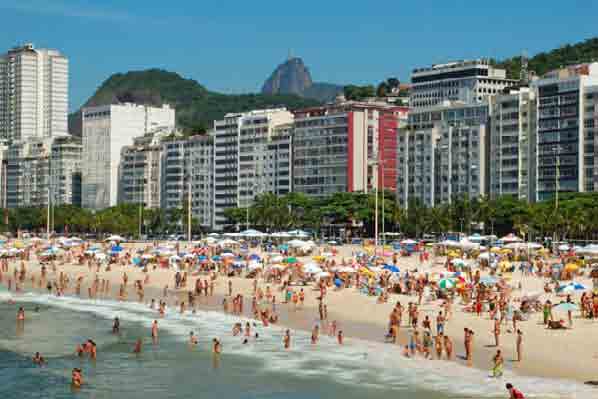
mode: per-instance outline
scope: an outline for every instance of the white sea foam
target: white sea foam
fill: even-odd
[[[260,340],[250,339],[250,345],[243,345],[240,337],[232,337],[231,330],[233,324],[247,319],[212,311],[198,311],[195,315],[189,312],[183,315],[171,309],[164,317],[159,319],[159,327],[185,341],[190,331],[195,331],[200,338],[200,346],[206,347],[213,337],[218,337],[223,344],[224,352],[260,359],[266,372],[286,372],[305,377],[325,376],[342,383],[378,388],[403,390],[409,387],[420,387],[432,391],[438,391],[471,398],[492,397],[504,394],[505,381],[511,382],[532,398],[560,398],[581,399],[598,397],[598,391],[588,386],[572,381],[519,376],[507,371],[502,379],[489,378],[487,372],[451,362],[403,358],[398,347],[369,341],[350,339],[342,346],[337,345],[334,339],[322,336],[317,346],[311,345],[309,333],[301,331],[292,331],[292,350],[282,350],[282,340],[285,328],[278,326],[264,328],[260,325],[251,328],[260,333]],[[129,302],[124,303],[110,300],[89,300],[70,297],[58,297],[30,293],[14,298],[21,301],[50,305],[80,312],[92,313],[110,320],[117,316],[123,320],[133,321],[149,327],[158,314],[145,305]],[[12,297],[10,293],[0,291],[0,300],[6,300]]]

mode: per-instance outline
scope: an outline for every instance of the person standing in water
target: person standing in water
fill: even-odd
[[[75,367],[72,371],[72,377],[71,384],[73,388],[80,388],[83,384],[83,380],[82,373],[81,369]]]
[[[142,339],[140,338],[138,338],[135,344],[133,351],[133,353],[138,354],[140,354],[142,350]]]
[[[287,329],[283,338],[283,344],[285,349],[290,349],[291,344],[291,340],[290,331],[291,330]]]
[[[158,340],[158,324],[157,320],[154,320],[151,327],[151,335],[153,343],[156,344]]]
[[[112,329],[112,333],[115,334],[119,334],[120,332],[120,321],[118,317],[115,317]]]
[[[24,309],[23,307],[19,307],[17,314],[17,321],[22,322],[25,320],[25,314]]]

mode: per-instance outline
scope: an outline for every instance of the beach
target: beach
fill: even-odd
[[[458,301],[453,305],[452,314],[445,328],[445,334],[451,337],[456,355],[453,361],[440,360],[406,359],[401,356],[402,345],[406,345],[409,328],[405,325],[400,327],[399,345],[384,343],[388,325],[388,318],[397,300],[406,306],[408,302],[417,302],[417,296],[391,295],[387,303],[377,303],[377,297],[365,295],[353,288],[332,289],[327,292],[328,323],[335,320],[347,339],[342,348],[360,348],[343,362],[351,363],[361,357],[371,367],[387,371],[393,368],[411,371],[403,376],[415,384],[431,379],[432,389],[449,395],[459,394],[476,396],[501,397],[506,379],[488,379],[488,371],[491,367],[491,358],[496,351],[492,332],[493,322],[486,313],[481,317],[462,311]],[[504,328],[500,346],[505,358],[505,377],[522,387],[530,394],[550,394],[554,397],[584,397],[598,392],[581,383],[598,378],[598,321],[574,319],[574,328],[566,330],[546,330],[542,323],[542,314],[538,313],[518,325],[523,333],[523,361],[514,363],[516,335]],[[57,264],[57,273],[50,272],[50,280],[63,272],[70,276],[71,282],[82,276],[81,299],[72,297],[72,288],[65,293],[68,297],[58,298],[43,293],[44,289],[25,287],[31,293],[18,295],[4,291],[4,298],[39,303],[92,313],[99,302],[111,304],[101,311],[108,329],[111,317],[109,309],[115,314],[124,313],[130,307],[135,310],[131,317],[141,324],[146,324],[158,313],[149,309],[148,304],[151,299],[160,300],[166,285],[170,288],[165,321],[172,317],[188,317],[179,314],[178,303],[184,301],[196,277],[190,277],[186,288],[173,291],[175,270],[150,267],[147,274],[137,267],[113,265],[108,273],[103,266],[97,277],[110,281],[111,294],[102,294],[100,299],[87,299],[87,289],[96,274],[96,268],[90,269],[85,265]],[[214,295],[198,299],[198,309],[202,319],[216,317],[219,330],[211,334],[225,340],[236,320],[247,320],[253,291],[253,278],[217,276],[214,286]],[[271,289],[277,297],[280,320],[275,327],[270,327],[263,331],[276,331],[273,346],[267,353],[271,357],[277,346],[282,352],[282,330],[288,328],[308,342],[310,332],[316,323],[322,326],[323,336],[325,325],[318,320],[318,292],[313,286],[297,287],[305,289],[305,304],[297,307],[281,304],[284,295],[272,284]],[[416,270],[430,272],[443,270],[442,258],[433,258],[421,265],[417,256],[399,258],[398,263],[402,270]],[[222,300],[228,295],[229,280],[235,295],[240,294],[245,298],[245,315],[223,314]],[[521,292],[534,292],[543,290],[543,279],[525,276],[515,271],[511,284],[522,286]],[[461,358],[464,354],[463,331],[467,327],[475,332],[472,362],[467,362]],[[149,281],[145,286],[144,304],[137,304],[132,282],[145,279],[148,273]],[[421,318],[428,314],[433,320],[439,310],[440,301],[424,302],[420,306]],[[127,298],[130,303],[115,302],[124,271],[129,279]],[[350,258],[359,248],[350,246],[339,246],[336,259]],[[39,280],[40,267],[35,258],[27,263],[28,274]],[[332,337],[320,350],[328,357],[339,350]],[[186,340],[186,333],[177,325],[172,327]],[[213,338],[204,334],[201,327],[199,334],[202,339]],[[259,287],[265,289],[268,284],[258,280]],[[305,365],[292,369],[297,372],[304,371]],[[124,244],[125,250],[134,249],[134,245]],[[19,263],[15,262],[10,264],[11,272]],[[148,318],[140,318],[135,312],[140,312]],[[285,367],[293,364],[293,359],[285,359],[289,363]],[[307,263],[308,257],[298,259]],[[590,280],[579,280],[590,285]],[[555,301],[559,298],[548,296]]]

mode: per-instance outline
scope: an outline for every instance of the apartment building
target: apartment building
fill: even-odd
[[[487,103],[475,104],[454,103],[449,105],[415,110],[409,114],[407,127],[400,129],[398,141],[397,196],[401,206],[406,207],[412,201],[419,201],[428,206],[434,206],[441,203],[450,203],[454,198],[467,195],[471,198],[486,194],[487,177],[486,172],[487,128],[489,111]]]
[[[592,86],[598,85],[598,63],[592,63],[566,67],[549,73],[541,79],[534,82],[533,86],[538,92],[537,115],[536,159],[537,166],[536,185],[536,200],[540,201],[553,198],[556,192],[582,192],[594,190],[594,158],[596,153],[593,130],[585,130],[586,114],[593,115],[593,93],[589,101],[586,92],[593,92]]]
[[[23,140],[30,138],[47,138],[68,133],[67,121],[68,105],[68,59],[57,50],[47,49],[36,49],[32,43],[10,49],[6,54],[0,55],[0,139]]]
[[[527,201],[535,201],[536,147],[536,114],[537,108],[536,93],[528,87],[518,87],[490,99],[491,108],[488,170],[489,180],[489,194],[491,198],[508,195]]]
[[[120,157],[122,148],[131,145],[135,137],[142,136],[157,129],[175,130],[175,110],[167,105],[160,107],[152,107],[127,103],[123,104],[84,108],[82,112],[83,142],[82,169],[82,207],[97,210],[116,205],[118,201],[118,186]]]
[[[284,108],[276,108],[228,114],[221,120],[214,121],[214,129],[211,133],[214,145],[213,190],[214,227],[219,230],[226,227],[228,222],[224,212],[228,208],[249,206],[257,195],[267,192],[286,193],[291,187],[290,148],[290,126],[293,122],[293,114]]]
[[[353,102],[339,98],[336,103],[295,112],[295,123],[293,141],[293,190],[312,196],[321,197],[340,192],[367,192],[377,186],[381,189],[396,190],[397,156],[397,137],[400,124],[406,120],[408,109],[383,103]]]
[[[507,79],[505,70],[492,66],[488,60],[480,59],[476,60],[459,61],[442,64],[436,64],[429,67],[419,68],[412,70],[409,106],[413,109],[438,106],[445,102],[458,101],[466,103],[478,103],[490,96],[498,94],[507,87],[517,84],[515,80]]]

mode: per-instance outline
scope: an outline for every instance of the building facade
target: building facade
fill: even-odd
[[[584,131],[586,113],[592,114],[593,108],[591,103],[586,110],[587,92],[591,91],[590,87],[598,85],[598,62],[568,67],[554,71],[533,83],[538,94],[536,152],[537,173],[536,178],[536,200],[541,201],[553,198],[556,192],[579,192],[592,191],[594,187],[594,162],[595,150],[593,130]]]
[[[55,205],[70,204],[80,206],[81,196],[80,191],[81,183],[81,157],[82,147],[79,139],[69,136],[52,138],[32,138],[13,142],[6,150],[6,202],[8,208],[27,207],[38,207],[47,206],[49,201]]]
[[[161,145],[162,160],[161,183],[161,208],[166,209],[180,208],[186,210],[191,197],[191,212],[195,222],[204,229],[211,229],[213,225],[213,153],[214,149],[212,137],[207,135],[198,135],[187,138],[164,139]]]
[[[521,87],[504,94],[491,98],[491,109],[488,171],[489,179],[489,194],[491,198],[508,195],[527,201],[535,201],[536,147],[536,112],[537,108],[536,93],[528,87]]]
[[[224,211],[229,208],[249,206],[257,195],[267,192],[286,193],[291,187],[290,148],[289,128],[293,121],[293,114],[284,108],[275,108],[240,113],[226,114],[223,120],[214,121],[214,129],[212,134],[214,145],[213,188],[214,228],[220,230],[228,224]]]
[[[376,186],[380,189],[396,190],[397,158],[397,141],[398,129],[401,121],[406,120],[407,108],[394,106],[382,103],[353,102],[340,99],[334,104],[302,110],[296,112],[293,140],[293,190],[312,196],[321,197],[340,192],[367,192]]]
[[[437,64],[430,67],[413,69],[411,77],[411,86],[409,104],[412,109],[438,106],[447,101],[458,101],[466,103],[482,102],[485,98],[499,93],[507,87],[515,84],[518,82],[506,78],[506,70],[493,67],[488,60],[480,59],[481,60],[460,61],[443,64]]]
[[[132,144],[135,137],[142,136],[156,129],[175,130],[175,110],[167,105],[158,108],[133,104],[121,104],[96,107],[84,108],[82,112],[83,141],[82,172],[82,207],[97,210],[116,205],[118,201],[118,185],[120,157],[122,148]]]
[[[44,49],[36,49],[31,43],[9,50],[6,54],[0,55],[0,138],[12,140],[24,140],[30,138],[44,138],[68,134],[67,120],[68,106],[68,81],[69,67],[67,58],[56,50]]]
[[[466,196],[472,198],[487,194],[486,160],[487,140],[488,131],[487,127],[489,111],[487,103],[475,104],[454,103],[450,105],[415,110],[409,114],[408,125],[399,131],[398,145],[397,194],[399,204],[403,207],[407,207],[411,201],[418,201],[427,206],[434,206],[441,203],[449,203],[457,197]]]

